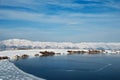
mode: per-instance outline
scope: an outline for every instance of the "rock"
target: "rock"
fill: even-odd
[[[9,57],[7,56],[2,56],[1,58],[0,56],[0,60],[9,59]]]
[[[24,54],[20,57],[23,59],[25,59],[29,57],[29,56],[30,55]]]
[[[38,54],[33,55],[36,56],[36,57],[40,55]]]
[[[81,54],[88,53],[86,51],[66,51],[70,54]]]
[[[98,54],[102,52],[99,50],[89,50],[90,51],[87,53],[91,54]]]
[[[42,56],[51,56],[55,55],[55,52],[51,51],[41,51],[40,54],[41,52]]]
[[[21,57],[17,55],[15,55],[13,59],[15,60],[19,60]]]

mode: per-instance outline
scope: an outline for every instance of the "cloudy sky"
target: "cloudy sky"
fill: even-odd
[[[37,41],[60,41],[58,42],[66,41],[71,42],[69,41],[76,42],[119,42],[120,40],[120,0],[0,0],[0,40],[11,39],[15,38],[32,40]]]

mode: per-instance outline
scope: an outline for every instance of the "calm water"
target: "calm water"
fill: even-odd
[[[14,60],[15,65],[24,71],[28,73],[32,74],[36,76],[41,77],[48,80],[120,80],[120,55],[113,56],[99,55],[81,55],[78,54],[74,55],[58,56],[40,57],[26,59],[15,61]]]

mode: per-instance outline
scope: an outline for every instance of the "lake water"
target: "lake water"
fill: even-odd
[[[24,59],[12,62],[17,66],[17,67],[26,72],[42,78],[49,80],[120,80],[120,55],[113,55],[109,56],[105,55],[84,55],[77,54],[73,55],[69,55],[55,56],[43,57],[39,57]]]

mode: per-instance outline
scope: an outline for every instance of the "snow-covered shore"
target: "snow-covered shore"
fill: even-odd
[[[78,43],[66,42],[47,42],[31,41],[23,39],[8,39],[10,40],[6,40],[0,41],[0,56],[7,56],[11,58],[12,58],[16,55],[22,56],[20,55],[26,54],[30,56],[31,57],[32,57],[36,54],[38,54],[42,55],[38,52],[43,51],[52,51],[56,53],[60,53],[61,55],[64,54],[66,55],[68,50],[74,50],[72,51],[77,50],[77,51],[81,50],[85,51],[88,50],[86,51],[91,50],[104,50],[104,53],[108,54],[111,53],[120,53],[120,44],[119,42],[113,43],[97,42],[82,42]]]
[[[38,78],[37,78],[26,73],[25,73],[17,68],[15,65],[7,60],[0,60],[0,80],[43,80]],[[67,51],[69,50],[78,51],[82,49],[32,49],[30,50],[10,50],[0,51],[0,56],[6,56],[10,58],[10,59],[14,59],[14,56],[18,55],[21,56],[24,54],[30,55],[28,56],[30,57],[34,57],[36,53],[37,54],[40,54],[40,51],[52,51],[56,53],[55,55],[59,54],[62,55],[66,55],[69,53]],[[120,51],[117,51],[107,50],[103,53],[107,55],[118,53],[119,55],[120,53]],[[88,50],[83,50],[86,51]]]
[[[40,54],[40,51],[52,51],[56,53],[60,53],[61,55],[65,54],[64,55],[68,54],[67,51],[69,49],[34,49],[30,50],[12,50],[0,51],[0,56],[6,56],[10,58],[11,59],[15,58],[13,57],[17,55],[22,56],[24,54],[30,55],[28,56],[30,57],[34,57],[35,54]]]
[[[0,51],[0,56],[6,56],[10,58],[10,59],[14,59],[16,55],[21,56],[25,54],[29,55],[29,57],[34,57],[36,53],[37,54],[42,55],[40,52],[41,51],[52,51],[56,53],[55,55],[59,54],[60,55],[65,55],[70,54],[66,51],[70,50],[75,51],[82,51],[80,50],[88,52],[87,51],[89,50],[81,49],[32,49],[30,50],[10,50]],[[107,54],[109,55],[110,54],[120,54],[120,50],[116,51],[112,50],[106,50],[105,49],[104,54],[108,55]]]
[[[44,80],[46,79],[39,78],[32,75],[24,72],[19,69],[12,63],[7,60],[1,60],[0,63],[0,80]]]

